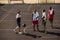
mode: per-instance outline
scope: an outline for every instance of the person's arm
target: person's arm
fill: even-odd
[[[21,18],[21,14],[16,15],[19,17],[17,18]]]
[[[53,11],[53,16],[55,13],[53,9]]]
[[[32,21],[33,19],[33,13],[32,15]]]
[[[40,17],[38,16],[37,16],[36,19]]]
[[[16,14],[16,18],[17,20],[17,16]]]
[[[37,15],[36,19],[39,18],[39,13],[37,11]]]
[[[48,9],[48,17],[49,19],[50,12]]]
[[[46,14],[44,19],[46,22],[47,19]]]

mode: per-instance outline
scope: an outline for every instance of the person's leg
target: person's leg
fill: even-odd
[[[51,27],[53,28],[53,20],[51,23]]]
[[[33,29],[35,32],[35,24],[33,24]]]
[[[37,23],[37,31],[39,31],[39,25]]]
[[[14,32],[18,32],[19,27],[18,26],[14,29],[13,30]]]
[[[19,30],[18,20],[17,18],[16,23],[17,23],[17,27],[15,27],[15,29],[13,31],[17,32],[18,28]]]
[[[43,18],[42,20],[42,26],[43,24]]]
[[[20,31],[20,24],[19,26],[19,33]]]
[[[35,32],[35,21],[32,21],[33,29]]]
[[[19,29],[19,33],[20,31],[21,23],[21,19],[19,17],[18,21]]]
[[[52,21],[49,17],[50,26],[52,27]]]
[[[44,32],[46,33],[47,32],[46,29],[47,29],[46,26],[46,22],[44,22]]]
[[[16,32],[18,32],[19,27],[18,25],[15,29]]]
[[[36,21],[37,27],[37,31],[39,31],[39,24],[38,20]]]
[[[52,29],[53,27],[53,19],[52,18],[50,22]]]
[[[19,32],[19,25],[18,23],[16,29],[15,27],[16,32]]]

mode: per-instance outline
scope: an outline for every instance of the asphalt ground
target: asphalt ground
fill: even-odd
[[[11,4],[7,5],[4,5],[0,6],[0,40],[60,40],[60,4]],[[42,9],[46,9],[46,15],[47,13],[47,12],[50,6],[52,6],[54,9],[55,11],[54,22],[53,26],[54,24],[54,28],[52,30],[49,24],[48,17],[47,20],[47,24],[46,25],[47,29],[47,33],[45,34],[43,31],[44,28],[43,27],[41,24],[41,16],[42,12],[41,14]],[[16,17],[15,17],[18,11],[21,11],[22,18],[21,25],[25,23],[27,25],[27,29],[26,30],[27,34],[21,34],[23,35],[19,34],[17,34],[12,30],[17,26],[16,21]],[[37,12],[38,11],[40,16],[39,17],[39,27],[40,31],[39,32],[37,31],[34,32],[32,28],[32,20],[31,16],[32,18],[32,13],[34,8],[37,8]],[[21,32],[23,29],[23,27],[20,28],[22,29]]]

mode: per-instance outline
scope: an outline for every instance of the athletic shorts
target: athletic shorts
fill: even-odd
[[[38,24],[39,24],[38,20],[34,21],[32,21],[33,25]]]
[[[42,25],[46,26],[46,20],[45,22],[42,18]]]
[[[49,21],[52,22],[53,22],[53,18],[49,18]]]
[[[22,18],[17,18],[17,24],[20,28],[21,19]]]

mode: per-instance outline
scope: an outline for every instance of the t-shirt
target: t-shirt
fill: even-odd
[[[33,11],[33,20],[35,21],[39,19],[37,17],[39,16],[38,12],[34,13]]]
[[[17,13],[16,18],[20,18],[22,16],[18,14]]]
[[[42,18],[45,17],[46,17],[46,13],[44,11],[42,14]]]
[[[49,16],[48,17],[52,19],[53,17],[53,11],[55,10],[51,9],[53,10],[48,10],[48,14]]]

